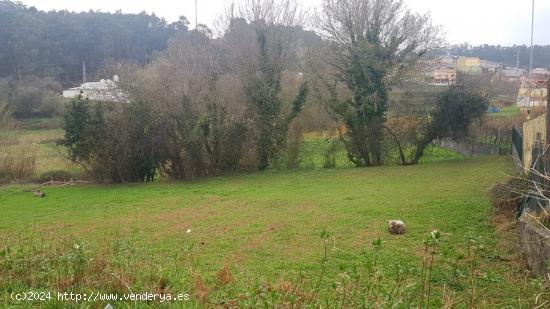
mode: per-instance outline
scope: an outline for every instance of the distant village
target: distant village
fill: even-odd
[[[457,74],[463,74],[473,76],[479,76],[483,78],[489,78],[492,85],[499,83],[507,83],[510,87],[514,86],[517,92],[517,99],[516,103],[519,108],[526,109],[534,107],[546,106],[547,98],[547,89],[546,84],[550,77],[550,70],[539,68],[533,69],[531,76],[526,70],[515,67],[511,67],[501,63],[484,60],[474,57],[440,56],[432,60],[422,61],[421,65],[425,69],[426,78],[431,81],[432,85],[448,86],[457,84]]]

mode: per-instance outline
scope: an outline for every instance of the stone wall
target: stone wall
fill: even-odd
[[[549,281],[550,281],[550,271],[549,267],[550,257],[550,231],[541,227],[538,223],[528,217],[528,215],[524,214],[518,219],[518,244],[523,255],[530,269],[537,275],[543,277]]]

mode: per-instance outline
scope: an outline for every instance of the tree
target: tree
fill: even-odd
[[[5,129],[8,125],[10,121],[12,112],[9,106],[6,102],[0,101],[0,130]]]
[[[108,107],[99,103],[94,103],[79,97],[67,104],[66,111],[63,120],[64,138],[57,143],[67,147],[70,159],[84,167],[96,180],[116,183],[129,182],[149,182],[154,180],[157,173],[166,161],[165,143],[162,139],[163,133],[163,121],[152,109],[150,104],[140,101],[132,102],[124,105]]]
[[[414,157],[410,163],[417,164],[422,156],[427,146],[435,139],[448,138],[459,140],[468,136],[470,126],[474,120],[481,118],[485,113],[488,107],[488,101],[486,97],[464,87],[465,86],[452,86],[447,90],[438,95],[435,108],[432,112],[430,116],[426,118],[427,121],[423,135],[418,141]]]
[[[350,160],[357,166],[383,165],[382,141],[384,136],[384,126],[391,87],[402,71],[413,66],[417,60],[439,42],[437,29],[432,26],[428,15],[414,14],[404,6],[402,0],[324,0],[322,13],[318,18],[318,30],[330,42],[331,52],[327,62],[333,68],[332,81],[325,82],[332,97],[329,101],[331,111],[346,127],[346,132],[343,138]],[[345,92],[339,91],[337,86],[341,83],[346,88]]]
[[[303,20],[303,15],[296,1],[284,0],[280,1],[272,0],[265,1],[249,0],[239,9],[239,18],[231,17],[229,28],[224,37],[229,54],[233,57],[230,62],[237,63],[244,95],[256,130],[256,151],[259,170],[267,169],[270,164],[279,159],[281,151],[284,148],[290,123],[299,113],[304,105],[308,95],[308,82],[303,81],[295,98],[287,103],[282,97],[282,88],[281,84],[282,74],[289,68],[292,57],[292,44],[295,39],[295,32]]]
[[[8,144],[7,142],[8,140],[7,132],[9,132],[8,128],[10,127],[12,111],[7,103],[2,101],[0,97],[0,149]]]
[[[438,86],[431,86],[422,81],[414,81],[410,79],[398,84],[393,88],[388,106],[388,114],[385,126],[389,142],[389,154],[397,154],[397,163],[403,165],[409,165],[419,163],[415,158],[417,146],[424,137],[437,106],[437,98],[440,93],[445,90]]]
[[[175,37],[171,40],[169,48],[155,59],[150,65],[138,70],[128,78],[129,82],[126,86],[132,100],[148,102],[153,112],[161,121],[162,134],[156,137],[162,142],[161,148],[164,152],[164,163],[161,170],[170,177],[178,179],[202,177],[240,168],[244,142],[248,140],[248,126],[240,114],[232,111],[228,103],[231,99],[223,95],[223,85],[220,81],[225,71],[218,42],[210,38],[210,31],[203,27],[188,34]]]
[[[62,139],[58,141],[58,144],[66,147],[68,152],[69,157],[72,161],[82,164],[85,169],[90,170],[86,165],[93,157],[96,146],[103,138],[104,133],[103,130],[105,122],[104,118],[99,106],[92,108],[89,101],[80,96],[67,103],[65,113],[63,116],[62,127],[64,131],[64,135]]]

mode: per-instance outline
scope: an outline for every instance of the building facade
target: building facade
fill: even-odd
[[[482,73],[482,68],[480,59],[476,57],[461,57],[457,59],[456,64],[456,68],[457,72],[458,72],[471,75],[478,75]]]
[[[75,98],[80,95],[85,98],[95,101],[116,102],[128,102],[128,98],[127,94],[120,89],[118,85],[118,77],[114,76],[112,80],[110,79],[105,80],[103,79],[98,82],[90,82],[81,84],[81,86],[68,89],[63,91],[63,97],[68,98]]]
[[[524,80],[521,85],[518,92],[517,102],[517,106],[524,108],[539,107],[543,107],[547,105],[547,101],[548,93],[547,86],[546,82],[539,82],[531,80]]]
[[[452,85],[456,85],[457,79],[457,74],[455,69],[445,68],[440,68],[442,69],[438,69],[434,70],[433,75],[433,84],[436,85],[444,85],[448,86]]]

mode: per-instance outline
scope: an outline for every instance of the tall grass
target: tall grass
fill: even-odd
[[[6,178],[12,180],[22,180],[30,178],[35,174],[37,165],[37,153],[38,149],[37,145],[30,143],[26,144],[22,144],[11,146],[0,146],[0,178]]]
[[[217,272],[214,268],[209,272],[200,271],[196,266],[200,257],[193,241],[182,236],[175,240],[181,249],[174,255],[157,255],[148,249],[140,247],[116,235],[95,248],[71,236],[65,235],[53,243],[36,236],[29,238],[12,238],[0,244],[0,296],[2,291],[21,291],[29,289],[60,291],[73,290],[82,292],[97,291],[109,293],[140,293],[146,291],[154,291],[158,293],[178,293],[182,291],[192,293],[191,302],[185,305],[194,308],[215,308],[224,303],[223,308],[457,308],[484,308],[483,289],[478,289],[478,281],[488,280],[481,268],[484,258],[481,237],[468,236],[466,242],[450,251],[439,249],[440,234],[436,230],[425,239],[421,265],[397,264],[387,265],[381,258],[380,252],[387,250],[379,238],[358,252],[339,248],[337,239],[330,233],[323,231],[321,235],[322,245],[319,259],[320,267],[294,274],[282,275],[279,279],[265,281],[260,274],[249,276],[226,264]],[[138,308],[154,308],[161,304],[152,302],[139,304]],[[548,300],[545,294],[534,299],[535,306]],[[534,295],[545,289],[530,283]],[[55,300],[48,305],[63,305]],[[150,257],[146,260],[142,259],[144,254]],[[523,300],[529,304],[533,299]]]
[[[0,102],[0,179],[4,178],[11,179],[25,179],[33,175],[36,171],[37,151],[37,147],[31,143],[26,143],[18,145],[13,145],[16,139],[11,132],[12,123],[11,122],[11,112],[8,105]]]

